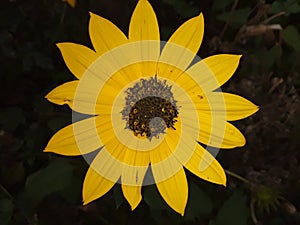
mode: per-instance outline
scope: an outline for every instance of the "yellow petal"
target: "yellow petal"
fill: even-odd
[[[97,133],[97,126],[94,121],[94,117],[93,117],[75,123],[65,127],[58,131],[50,140],[44,151],[47,152],[51,152],[63,155],[71,156],[75,156],[84,154],[89,153],[101,147],[102,143],[99,140]]]
[[[66,0],[69,5],[74,8],[76,4],[76,0]]]
[[[152,7],[148,1],[146,0],[139,0],[139,1],[132,15],[129,28],[129,40],[131,41],[152,40],[160,40],[159,28],[155,12],[154,12]]]
[[[118,160],[116,157],[115,159],[114,154],[118,155],[116,154],[122,155],[122,152],[120,152],[120,148],[112,149],[110,150],[114,153],[112,154],[110,153],[106,147],[107,146],[104,146],[97,155],[92,164],[91,165],[96,172],[102,176],[103,176],[111,181],[117,181],[120,177],[122,173],[123,159],[120,155]],[[117,142],[113,140],[112,140],[112,142]]]
[[[200,145],[197,145],[197,146],[193,154],[190,159],[184,166],[193,173],[199,177],[210,182],[223,185],[225,186],[226,184],[226,176],[224,171],[222,167],[214,157]]]
[[[200,130],[199,141],[200,142],[206,145],[218,148],[227,148],[225,149],[244,146],[246,142],[245,138],[241,132],[234,126],[226,121],[216,119],[215,117],[213,121],[211,116],[203,113],[199,113]]]
[[[251,102],[244,98],[240,96],[233,94],[217,92],[211,92],[211,93],[208,99],[209,99],[209,104],[203,104],[200,99],[197,105],[197,109],[201,111],[201,112],[205,112],[209,113],[210,112],[215,116],[224,115],[226,116],[226,120],[229,121],[237,120],[245,118],[253,114],[258,111],[259,108]]]
[[[189,65],[192,61],[196,55],[200,47],[202,41],[204,30],[204,21],[203,16],[202,14],[189,20],[179,27],[171,37],[166,44],[162,51],[161,57],[160,57],[159,61],[163,63],[177,67],[184,71]],[[158,64],[158,73],[163,75],[167,71],[171,71],[174,73],[174,69],[170,68],[163,64]]]
[[[79,79],[82,77],[86,70],[98,57],[98,56],[95,52],[88,48],[84,46],[78,44],[70,43],[59,43],[57,45],[60,50],[64,60],[67,66],[72,73]]]
[[[91,167],[88,170],[84,181],[82,193],[83,197],[83,201],[84,205],[98,198],[99,198],[105,194],[114,186],[115,182],[107,179],[98,173]]]
[[[112,154],[106,149],[106,146],[104,146],[97,155],[91,164],[86,176],[83,187],[83,197],[84,205],[100,197],[110,190],[114,184],[121,177],[122,169],[123,161],[121,156],[119,161],[112,155],[116,154],[122,154],[122,152],[119,145],[116,149],[111,149]],[[117,143],[114,139],[110,141]]]
[[[130,149],[125,149],[122,150],[125,151],[124,158],[122,159],[123,163],[122,178],[122,183],[126,185],[135,186],[141,186],[143,182],[144,176],[147,170],[150,163],[150,161],[149,152]]]
[[[49,93],[45,96],[50,102],[60,105],[67,104],[72,108],[74,98],[77,86],[78,86],[79,81],[77,80],[75,81],[73,81],[65,83],[59,86],[54,89]]]
[[[225,99],[226,109],[226,119],[229,121],[242,119],[247,117],[253,114],[259,110],[259,107],[253,104],[253,103],[246,99],[240,96],[232,94],[227,93],[223,93],[224,99]]]
[[[49,101],[59,105],[67,104],[73,110],[80,113],[93,115],[97,113],[95,113],[95,106],[98,103],[93,103],[93,98],[96,98],[92,95],[96,95],[98,93],[95,91],[91,91],[95,84],[95,79],[91,80],[86,79],[84,80],[90,82],[84,82],[78,80],[65,83],[57,87],[45,96]]]
[[[187,21],[177,29],[168,41],[175,44],[180,45],[188,49],[194,53],[197,54],[197,53],[199,49],[203,38],[204,30],[204,19],[202,13],[200,15],[191,19]],[[167,52],[168,48],[164,49],[162,54],[168,54]]]
[[[238,67],[241,55],[219,54],[221,55],[216,55],[206,58],[195,64],[189,68],[186,72],[192,76],[197,82],[203,90],[214,90],[224,84],[231,77]]]
[[[137,47],[140,60],[146,61],[147,58],[153,58],[157,63],[160,53],[160,37],[159,28],[156,16],[154,11],[150,4],[147,0],[139,0],[137,5],[132,15],[129,28],[129,41],[133,42],[137,42],[136,47]],[[150,64],[146,63],[141,63],[137,69],[140,74],[147,75],[156,75],[156,64]],[[144,41],[138,43],[137,41]],[[148,41],[153,40],[155,41]]]
[[[122,183],[122,191],[126,199],[129,203],[131,207],[132,210],[134,210],[138,205],[142,199],[141,190],[141,186],[133,186],[123,185]]]
[[[148,152],[135,151],[127,148],[124,158],[121,180],[122,184],[122,190],[125,197],[131,206],[132,210],[133,210],[137,207],[140,202],[142,198],[141,191],[141,186],[142,188],[144,178],[149,166],[150,161],[149,154],[146,153]]]
[[[93,79],[85,79],[86,77],[79,80],[73,81],[65,83],[57,87],[45,96],[50,102],[60,105],[67,104],[72,109],[77,112],[85,114],[94,115],[96,114],[95,109],[96,107],[100,107],[94,99],[97,99],[97,95],[99,91],[99,86],[102,81],[93,77]]]
[[[155,150],[151,151],[150,152],[151,169],[155,178],[156,183],[158,183],[168,179],[178,172],[182,167],[181,163],[179,162],[173,153],[174,149],[170,149],[169,143],[164,139],[161,145],[158,146]]]
[[[122,31],[117,28],[113,23],[106,19],[97,15],[90,13],[91,18],[90,19],[89,28],[89,32],[92,43],[94,47],[94,48],[98,54],[102,54],[120,45],[124,44],[128,42],[128,40]]]
[[[177,212],[183,215],[187,200],[188,192],[187,182],[183,168],[181,163],[175,156],[171,151],[175,149],[170,149],[167,142],[164,140],[157,150],[150,151],[151,170],[156,184],[161,195],[171,208],[172,208]]]
[[[156,184],[159,191],[164,200],[165,200],[170,207],[183,216],[184,214],[188,196],[188,186],[185,173],[183,169],[181,169],[181,170],[168,179],[162,182]],[[153,174],[155,180],[155,171]]]

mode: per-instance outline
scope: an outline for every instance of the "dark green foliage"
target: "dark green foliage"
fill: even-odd
[[[249,209],[245,200],[245,198],[242,192],[237,190],[231,195],[229,199],[227,199],[218,212],[216,218],[211,221],[210,225],[225,225],[229,224],[234,225],[246,225],[249,217]]]

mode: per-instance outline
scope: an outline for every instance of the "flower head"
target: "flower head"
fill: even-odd
[[[94,116],[74,123],[58,131],[50,140],[44,151],[70,156],[81,155],[100,149],[90,165],[85,178],[83,188],[83,200],[86,204],[104,195],[119,181],[122,185],[123,194],[133,209],[137,207],[142,198],[141,191],[142,186],[155,183],[162,197],[175,211],[183,215],[188,197],[188,187],[184,167],[202,179],[218,184],[226,185],[226,177],[223,169],[214,157],[199,143],[216,148],[232,148],[245,145],[245,139],[238,129],[228,122],[244,118],[256,112],[259,108],[247,100],[239,96],[215,90],[227,81],[234,73],[239,63],[240,55],[217,55],[201,60],[195,56],[201,45],[204,29],[204,22],[202,13],[189,20],[179,27],[166,43],[160,41],[159,29],[155,13],[147,0],[139,0],[131,18],[128,38],[111,22],[91,12],[89,31],[94,50],[78,44],[64,43],[57,44],[66,64],[78,80],[66,83],[52,90],[46,97],[49,101],[60,105],[68,104],[74,111]]]

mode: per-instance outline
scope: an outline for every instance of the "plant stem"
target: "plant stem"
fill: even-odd
[[[252,183],[250,181],[245,178],[244,178],[241,176],[235,173],[228,170],[225,170],[225,172],[229,175],[238,179],[244,182],[245,183],[250,185]]]
[[[0,188],[4,193],[6,196],[7,194],[7,198],[8,196],[10,200],[15,203],[15,199],[14,198],[6,188],[0,183]],[[21,208],[19,208],[19,209],[21,213],[24,217],[29,225],[32,224],[31,220]]]
[[[14,200],[13,196],[9,193],[7,189],[1,184],[0,185],[0,189],[12,200]]]

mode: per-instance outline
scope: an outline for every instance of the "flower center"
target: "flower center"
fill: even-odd
[[[166,128],[170,128],[175,129],[174,125],[178,116],[178,112],[175,100],[171,91],[171,86],[166,84],[166,80],[162,81],[155,77],[148,80],[142,79],[138,82],[132,87],[127,89],[126,92],[127,95],[125,99],[126,103],[124,108],[121,113],[122,113],[122,117],[126,122],[126,129],[132,130],[134,135],[138,137],[145,137],[150,140],[154,137],[159,138],[159,134],[165,133]]]

